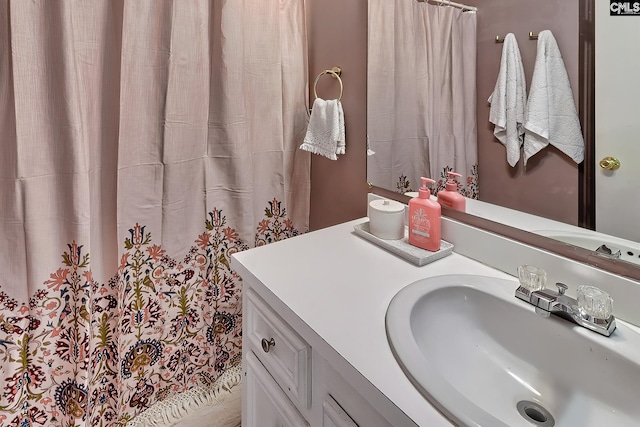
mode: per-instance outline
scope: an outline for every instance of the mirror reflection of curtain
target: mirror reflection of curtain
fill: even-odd
[[[477,198],[476,77],[476,14],[454,7],[434,5],[413,0],[370,0],[369,13],[368,84],[368,128],[369,148],[374,154],[368,156],[368,180],[375,185],[401,192],[418,191],[421,176],[428,176],[437,181],[438,190],[443,189],[448,170],[461,173],[459,191],[467,197]]]
[[[228,264],[232,253],[288,237],[308,229],[310,154],[297,150],[306,128],[306,47],[304,2],[297,0],[198,0],[180,1],[128,0],[83,1],[77,0],[0,1],[0,365],[0,425],[93,426],[120,425],[159,401],[188,390],[203,391],[241,358],[241,282]]]

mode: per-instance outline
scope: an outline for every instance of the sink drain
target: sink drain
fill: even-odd
[[[523,400],[517,403],[517,409],[520,415],[526,420],[532,424],[542,427],[552,427],[555,425],[555,421],[552,415],[544,408],[535,402]]]

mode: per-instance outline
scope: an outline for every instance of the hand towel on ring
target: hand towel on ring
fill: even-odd
[[[320,98],[316,98],[313,105],[311,115],[303,143],[299,148],[312,153],[322,155],[332,160],[337,160],[337,154],[345,154],[345,134],[344,115],[341,103],[338,99],[330,100],[324,100]]]

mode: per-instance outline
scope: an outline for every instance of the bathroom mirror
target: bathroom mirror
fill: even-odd
[[[628,120],[612,112],[619,108],[632,112],[640,110],[639,96],[629,96],[622,77],[609,78],[607,68],[599,69],[600,81],[594,81],[594,68],[602,63],[618,71],[628,69],[637,75],[639,64],[627,64],[628,60],[640,56],[629,54],[630,45],[620,49],[620,40],[635,40],[640,34],[628,36],[623,31],[635,31],[625,26],[639,27],[632,17],[609,17],[608,3],[589,0],[552,0],[540,3],[523,0],[470,0],[463,3],[477,8],[477,114],[479,199],[488,203],[502,206],[574,226],[581,226],[615,238],[629,239],[633,232],[640,232],[635,222],[640,205],[636,209],[629,204],[637,199],[632,186],[637,186],[638,178],[624,175],[624,179],[610,179],[606,187],[601,187],[598,177],[615,178],[623,171],[635,170],[633,157],[638,155],[623,147],[609,153],[605,151],[603,140],[623,140],[620,130],[637,133]],[[522,54],[526,77],[530,82],[536,51],[536,41],[528,36],[529,31],[535,33],[548,28],[554,33],[563,56],[583,125],[585,140],[585,160],[579,167],[558,150],[550,147],[531,158],[525,171],[522,160],[512,169],[506,162],[505,148],[493,136],[493,128],[488,121],[488,96],[493,90],[503,46],[494,39],[510,32],[515,33]],[[636,278],[640,277],[640,263],[606,259],[588,250],[567,244],[568,239],[552,240],[529,232],[545,230],[518,229],[503,216],[479,218],[473,215],[447,212],[456,219],[543,247],[617,273]],[[368,178],[375,191],[406,202],[409,197],[401,196],[402,192],[418,189],[401,173],[394,179],[381,181],[368,173]],[[400,36],[388,37],[371,28],[372,18],[381,13],[379,9],[385,0],[369,0],[370,36],[370,49],[393,49],[406,47]],[[368,172],[375,158],[398,157],[400,150],[377,150],[372,142],[379,138],[376,127],[380,122],[368,117],[368,131],[371,151],[368,157]],[[377,89],[371,84],[373,75],[377,79],[392,78],[395,70],[394,55],[387,53],[386,67],[374,66],[369,60],[368,95]],[[600,156],[623,156],[620,171],[606,171],[599,166]],[[596,215],[596,190],[599,201],[614,208],[614,220],[596,221],[606,215]],[[414,15],[394,14],[393,18],[397,26],[413,26]],[[380,96],[368,96],[368,112],[379,108]],[[414,145],[424,144],[425,134],[403,135],[407,139],[414,137]],[[608,137],[600,135],[600,130],[607,130],[607,122],[615,131]],[[419,168],[418,157],[412,153],[409,158],[414,169]],[[606,21],[610,27],[605,31],[594,31]],[[628,243],[637,251],[639,237]],[[415,7],[424,7],[416,0],[405,0]],[[432,7],[454,7],[445,5],[438,6],[435,0],[430,2]],[[594,13],[602,18],[594,23]],[[599,134],[594,133],[597,119]],[[612,224],[619,228],[613,230],[607,227]]]

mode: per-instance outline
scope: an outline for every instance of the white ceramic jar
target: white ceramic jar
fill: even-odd
[[[390,240],[403,239],[405,231],[405,205],[396,201],[384,199],[370,201],[369,207],[370,233],[381,239]]]

